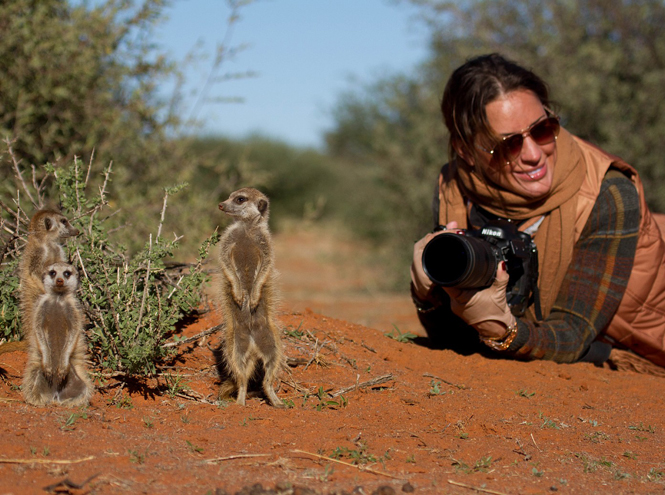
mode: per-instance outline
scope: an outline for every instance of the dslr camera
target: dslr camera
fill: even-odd
[[[534,294],[537,290],[538,268],[538,259],[537,248],[530,235],[519,231],[514,224],[505,220],[494,220],[479,229],[445,232],[431,239],[425,246],[422,257],[422,265],[427,276],[436,284],[446,287],[454,287],[462,289],[481,289],[491,286],[496,276],[497,268],[500,262],[505,261],[509,278],[507,289],[507,302],[513,314],[520,317],[534,300]]]

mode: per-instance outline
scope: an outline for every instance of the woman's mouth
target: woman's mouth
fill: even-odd
[[[527,180],[536,181],[542,179],[546,175],[547,171],[547,165],[545,162],[541,167],[531,170],[527,172],[522,170],[513,172],[520,176],[526,176]]]

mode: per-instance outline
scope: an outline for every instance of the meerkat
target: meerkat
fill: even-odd
[[[42,278],[45,268],[53,263],[68,262],[63,246],[64,241],[68,238],[79,234],[79,230],[72,226],[65,216],[53,210],[44,209],[38,211],[32,216],[28,230],[28,240],[19,264],[21,321],[24,329],[28,329],[32,327],[33,306],[36,300],[45,293]]]
[[[283,354],[279,328],[275,320],[275,274],[271,235],[268,227],[269,209],[269,200],[264,194],[254,188],[243,188],[232,193],[228,199],[219,204],[219,209],[233,218],[233,222],[224,232],[220,240],[219,260],[222,273],[220,288],[221,309],[226,323],[221,351],[231,379],[223,384],[219,395],[229,395],[237,389],[237,404],[245,405],[249,380],[253,377],[259,361],[263,368],[262,388],[270,404],[276,407],[285,407],[274,391],[273,382],[277,379],[283,363]]]
[[[78,284],[77,272],[72,265],[65,263],[55,263],[46,268],[42,278],[45,291],[35,302],[31,328],[28,334],[28,358],[23,379],[22,389],[25,401],[33,405],[41,406],[53,403],[73,407],[87,404],[93,391],[93,386],[89,378],[85,363],[86,345],[83,328],[85,319],[79,302],[75,294]]]

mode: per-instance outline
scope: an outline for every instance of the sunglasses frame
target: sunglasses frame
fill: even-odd
[[[492,155],[490,162],[503,160],[506,165],[510,165],[521,153],[524,143],[525,136],[531,137],[540,147],[555,142],[560,131],[560,120],[558,116],[546,107],[545,108],[547,114],[545,118],[531,125],[522,131],[505,136],[495,145],[493,149],[489,150],[477,145],[478,148],[483,151]],[[556,121],[556,127],[554,133],[553,140],[548,142],[540,143],[531,134],[532,130],[538,126],[551,121]],[[511,158],[509,153],[502,153],[500,149],[504,146],[506,141],[517,136],[521,136],[521,141],[519,151]]]

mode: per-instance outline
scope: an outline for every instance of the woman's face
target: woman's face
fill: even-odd
[[[479,162],[475,165],[482,167],[486,175],[497,184],[524,197],[537,199],[546,196],[552,188],[554,169],[557,155],[556,141],[543,145],[539,145],[528,135],[524,138],[520,154],[508,164],[490,164],[493,155],[483,150],[477,154]],[[478,145],[488,150],[494,147],[499,139],[510,135],[523,133],[533,124],[547,117],[545,109],[535,94],[527,90],[515,90],[486,105],[486,113],[489,124],[495,135],[493,143],[479,142]]]

